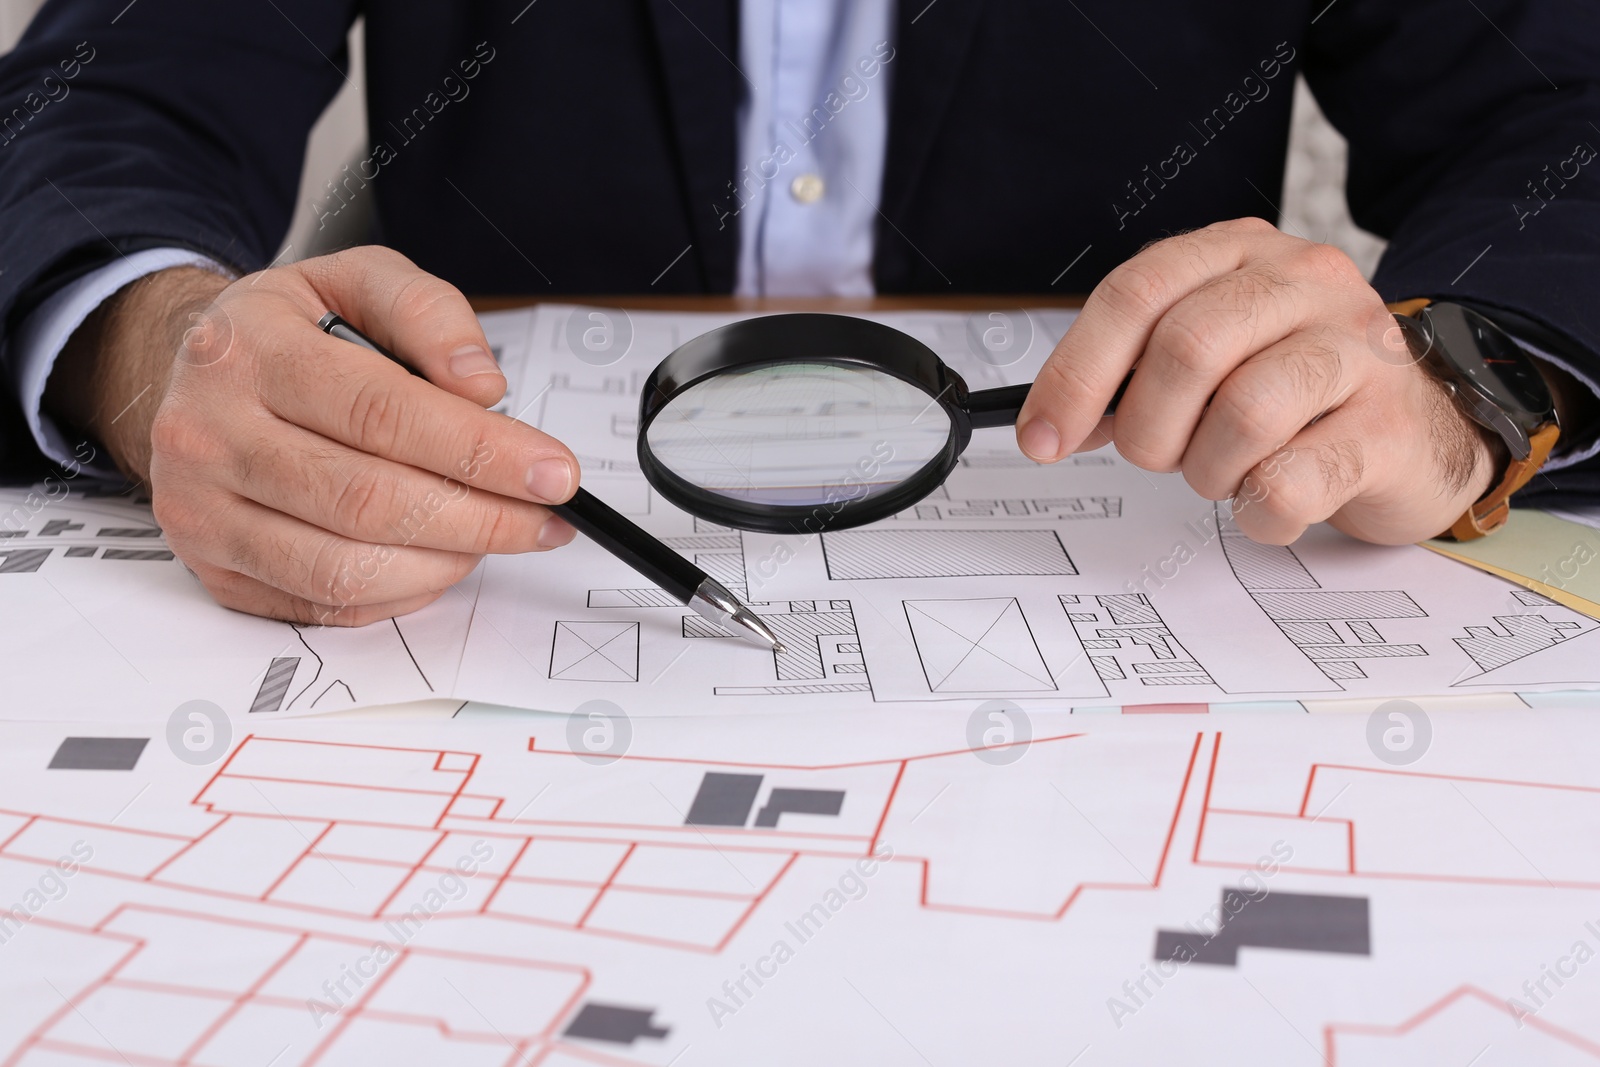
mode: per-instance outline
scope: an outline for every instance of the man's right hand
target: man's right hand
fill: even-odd
[[[518,553],[564,545],[574,530],[540,505],[567,501],[579,482],[578,461],[562,443],[512,418],[486,410],[507,388],[475,315],[460,292],[389,249],[364,247],[253,274],[234,282],[197,268],[174,268],[135,282],[108,301],[77,331],[51,377],[46,402],[55,415],[94,433],[129,475],[149,481],[154,511],[171,547],[222,605],[301,623],[356,625],[410,612],[432,601],[470,572],[484,553]],[[366,348],[328,336],[314,325],[330,309],[427,376],[426,382]]]

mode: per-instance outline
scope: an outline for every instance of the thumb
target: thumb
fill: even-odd
[[[449,283],[425,272],[400,253],[380,246],[364,246],[305,261],[295,265],[326,305],[378,344],[392,352],[436,386],[487,408],[500,401],[508,385],[492,354],[481,326],[464,295]]]

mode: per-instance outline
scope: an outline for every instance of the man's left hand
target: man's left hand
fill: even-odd
[[[1441,383],[1413,359],[1389,311],[1349,258],[1336,248],[1289,236],[1259,218],[1224,222],[1150,245],[1102,279],[1041,371],[1018,418],[1018,443],[1031,458],[1044,463],[1112,441],[1122,456],[1147,471],[1180,472],[1197,492],[1212,500],[1232,498],[1239,529],[1259,542],[1287,544],[1324,519],[1348,534],[1377,543],[1408,543],[1440,534],[1489,489],[1504,447],[1462,414]],[[1134,372],[1114,415],[1103,414],[1130,368]]]

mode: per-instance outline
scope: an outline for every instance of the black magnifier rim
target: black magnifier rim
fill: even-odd
[[[964,407],[968,394],[967,384],[928,347],[906,333],[870,320],[826,313],[783,313],[742,320],[693,338],[669,354],[646,378],[641,398],[637,450],[640,467],[650,484],[674,505],[708,520],[740,529],[777,533],[804,533],[862,525],[892,515],[921,500],[948,476],[971,437],[971,420]],[[647,446],[647,432],[655,417],[683,392],[720,373],[796,363],[869,367],[918,387],[946,411],[951,429],[943,448],[916,473],[893,488],[865,497],[848,497],[813,505],[758,504],[726,497],[694,485],[660,463]]]

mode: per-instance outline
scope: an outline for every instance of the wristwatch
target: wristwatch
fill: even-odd
[[[1444,384],[1463,413],[1504,441],[1511,458],[1499,482],[1453,524],[1446,535],[1458,540],[1473,540],[1496,531],[1508,518],[1510,496],[1532,479],[1554,449],[1560,432],[1550,388],[1529,354],[1500,328],[1477,311],[1456,303],[1419,299],[1389,305],[1414,356]]]

